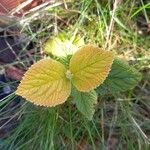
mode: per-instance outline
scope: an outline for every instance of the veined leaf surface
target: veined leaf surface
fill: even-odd
[[[123,61],[119,59],[115,59],[113,63],[112,68],[107,78],[102,85],[101,85],[97,88],[97,92],[102,95],[104,95],[108,93],[110,93],[114,94],[119,92],[123,92],[131,89],[135,87],[141,79],[141,75],[136,69],[131,66],[126,62]]]
[[[66,101],[70,94],[71,90],[71,86],[70,79],[69,81],[66,77],[66,70],[65,66],[58,62],[54,60],[44,59],[42,59],[35,64],[30,67],[30,68],[25,74],[16,92],[16,94],[20,95],[25,98],[29,101],[34,103],[38,105],[45,106],[54,106],[62,103]]]
[[[112,63],[114,59],[114,53],[109,51],[106,51],[102,49],[92,45],[87,45],[82,47],[81,47],[72,57],[70,61],[70,70],[73,75],[72,81],[74,85],[78,90],[83,92],[87,92],[95,88],[99,85],[102,84],[108,75],[111,68]]]
[[[95,106],[97,103],[97,93],[93,90],[89,92],[80,92],[75,89],[74,89],[72,93],[72,96],[77,107],[80,112],[89,120],[91,120],[93,117],[95,110]]]

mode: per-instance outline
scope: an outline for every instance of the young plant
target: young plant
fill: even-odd
[[[83,45],[78,50],[72,51],[74,53],[71,58],[68,64],[63,64],[58,61],[51,59],[43,59],[32,65],[29,69],[25,74],[16,92],[19,95],[23,97],[29,101],[37,105],[51,107],[64,103],[71,95],[79,111],[87,117],[90,121],[92,119],[94,112],[94,107],[97,102],[97,93],[101,94],[110,93],[121,92],[129,89],[133,87],[137,84],[141,77],[139,73],[134,69],[128,65],[117,59],[114,62],[114,52],[104,50],[98,47],[91,45]],[[51,48],[49,52],[58,57],[61,57],[56,49],[61,41],[57,39],[56,44],[53,40],[53,45],[50,41],[45,45],[46,49],[52,45],[55,51]],[[64,58],[64,53],[63,53],[62,49],[59,50]],[[75,47],[71,45],[72,48]],[[50,45],[47,44],[50,43]]]

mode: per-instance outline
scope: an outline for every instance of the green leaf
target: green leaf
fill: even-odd
[[[108,76],[102,85],[99,86],[96,91],[100,94],[102,95],[111,93],[116,94],[114,93],[122,92],[126,91],[135,87],[141,79],[141,74],[134,68],[127,63],[121,60],[117,59],[115,59],[113,63],[112,68]]]
[[[76,105],[79,111],[89,120],[91,120],[94,114],[95,110],[95,108],[94,108],[97,103],[97,93],[93,90],[87,93],[83,92],[79,92],[78,90],[74,89],[72,93],[73,98]]]

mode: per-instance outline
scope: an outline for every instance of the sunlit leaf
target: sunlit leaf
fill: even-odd
[[[47,40],[46,44],[45,42],[44,51],[46,53],[51,54],[55,56],[62,57],[66,56],[66,54],[63,49],[63,43],[59,38],[55,37],[55,38]]]
[[[66,35],[62,34],[61,33],[58,37],[54,37],[51,39],[47,40],[46,44],[45,42],[44,51],[46,53],[51,54],[58,57],[65,57],[69,55],[72,55],[79,49],[77,48],[81,46],[84,45],[84,41],[83,37],[77,36],[74,41],[72,41],[70,36],[69,39]]]
[[[70,70],[73,75],[72,81],[75,87],[80,91],[87,92],[95,88],[101,84],[102,84],[108,75],[111,68],[112,63],[114,58],[114,53],[109,51],[106,51],[102,49],[95,46],[90,45],[86,45],[86,46],[81,47],[72,57],[70,61]]]
[[[29,101],[34,103],[38,105],[45,106],[54,106],[65,102],[69,96],[71,91],[71,86],[70,79],[69,81],[66,77],[66,68],[60,63],[54,60],[44,59],[40,61],[39,61],[35,64],[30,67],[30,68],[25,74],[16,92],[16,94],[20,95],[25,98]]]

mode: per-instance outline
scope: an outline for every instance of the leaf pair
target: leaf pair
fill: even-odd
[[[82,92],[88,92],[94,89],[101,84],[102,84],[108,75],[111,68],[112,63],[114,59],[114,53],[112,52],[103,50],[95,46],[90,45],[87,45],[82,47],[72,56],[69,66],[69,70],[67,70],[65,66],[59,62],[54,60],[44,59],[43,59],[39,61],[35,64],[30,67],[30,68],[25,74],[16,92],[16,94],[20,95],[30,101],[38,105],[45,106],[55,106],[57,105],[65,102],[69,96],[71,92],[71,84],[73,84],[77,89],[78,90]]]

